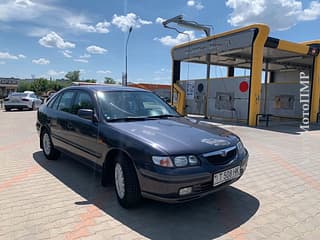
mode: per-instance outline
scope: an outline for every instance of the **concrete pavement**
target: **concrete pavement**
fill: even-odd
[[[222,239],[226,240],[283,239],[320,239],[320,130],[302,133],[287,127],[275,131],[238,126],[220,125],[241,136],[250,153],[249,165],[245,174],[241,180],[224,190],[208,197],[184,204],[172,205],[145,200],[139,208],[131,210],[122,209],[118,204],[112,187],[104,188],[100,187],[100,177],[98,173],[63,155],[56,161],[49,161],[45,159],[39,147],[39,142],[35,127],[36,111],[12,112],[0,112],[0,239],[124,239]]]

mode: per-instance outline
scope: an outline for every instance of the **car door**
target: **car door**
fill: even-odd
[[[77,149],[77,154],[84,158],[91,160],[95,162],[100,158],[102,153],[100,145],[98,139],[98,122],[83,118],[78,116],[79,109],[89,109],[95,111],[96,105],[93,96],[89,92],[78,90],[73,102],[72,111],[74,115],[71,119],[71,123],[73,130],[72,139],[70,139],[72,142],[76,143],[75,146]]]
[[[51,128],[51,134],[55,145],[64,149],[68,151],[73,152],[72,145],[73,147],[75,139],[74,134],[74,129],[72,125],[72,117],[75,117],[72,113],[72,106],[73,102],[76,92],[73,90],[69,90],[63,92],[59,98],[55,111],[52,115],[52,119],[50,120]]]

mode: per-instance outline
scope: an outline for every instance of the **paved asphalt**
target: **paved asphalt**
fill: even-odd
[[[154,239],[158,240],[171,239],[205,239],[243,240],[272,239],[304,239],[309,240],[320,239],[320,130],[301,133],[294,128],[285,126],[266,130],[240,126],[220,125],[240,135],[250,153],[249,165],[245,174],[241,180],[224,190],[202,199],[180,205],[171,205],[145,200],[139,208],[132,210],[122,209],[118,204],[112,187],[101,188],[99,174],[64,155],[56,161],[47,161],[39,148],[39,140],[35,129],[36,111],[21,111],[5,112],[0,110],[0,240],[19,239],[35,240],[40,239]]]

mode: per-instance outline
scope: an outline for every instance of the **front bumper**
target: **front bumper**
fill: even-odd
[[[246,154],[241,160],[239,159],[235,161],[230,165],[226,166],[224,170],[226,170],[240,165],[240,176],[236,178],[215,187],[213,185],[213,174],[221,171],[221,167],[219,170],[208,171],[204,170],[204,171],[193,174],[179,175],[163,175],[142,169],[138,170],[138,175],[140,183],[142,196],[147,198],[152,199],[159,201],[171,203],[175,203],[184,202],[200,198],[220,190],[239,180],[244,173],[246,169],[248,158],[248,154]],[[179,189],[188,187],[192,187],[192,191],[190,194],[182,196],[179,195]]]

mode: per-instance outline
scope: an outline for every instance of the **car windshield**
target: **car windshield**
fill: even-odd
[[[126,120],[136,120],[148,118],[171,117],[177,117],[180,115],[178,113],[156,95],[150,92],[138,91],[114,91],[110,92],[99,92],[98,96],[101,109],[103,115],[107,121]]]

